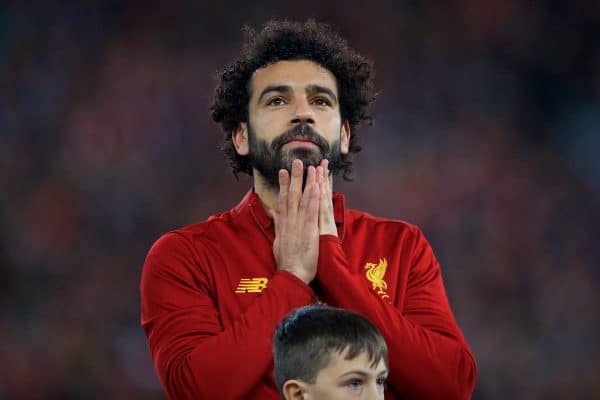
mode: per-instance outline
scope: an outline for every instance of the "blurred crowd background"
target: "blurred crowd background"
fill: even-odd
[[[336,182],[335,188],[346,193],[349,206],[387,217],[405,220],[421,226],[440,260],[451,305],[478,361],[479,376],[474,400],[600,398],[600,211],[600,4],[596,1],[455,0],[442,2],[394,1],[239,2],[177,1],[2,2],[0,6],[0,399],[164,399],[139,324],[139,279],[146,252],[162,233],[234,206],[251,186],[250,179],[235,180],[219,149],[223,134],[208,116],[217,70],[239,52],[243,24],[259,27],[272,16],[303,20],[311,16],[333,25],[357,50],[375,62],[378,99],[374,107],[375,125],[357,130],[365,150],[358,156],[354,183]]]

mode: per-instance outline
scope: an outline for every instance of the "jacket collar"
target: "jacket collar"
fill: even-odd
[[[235,214],[239,215],[246,214],[250,214],[254,222],[259,228],[270,240],[274,240],[274,232],[273,221],[264,208],[259,197],[253,189],[250,189],[245,195],[239,204],[234,208]],[[343,194],[338,192],[333,192],[333,199],[334,217],[338,232],[338,236],[341,242],[343,239],[344,231],[345,209],[345,198]]]

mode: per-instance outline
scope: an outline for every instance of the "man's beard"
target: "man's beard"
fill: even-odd
[[[331,145],[308,124],[296,125],[275,138],[270,145],[263,139],[258,139],[249,122],[248,124],[249,142],[249,159],[251,166],[259,172],[270,187],[279,189],[279,169],[285,169],[291,174],[292,161],[299,158],[303,164],[303,189],[306,182],[306,171],[309,165],[317,167],[324,158],[329,160],[329,171],[334,174],[341,166],[340,139],[335,140]],[[318,149],[310,148],[302,148],[282,149],[285,143],[296,138],[308,140],[317,145]]]

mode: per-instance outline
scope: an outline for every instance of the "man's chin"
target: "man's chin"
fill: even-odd
[[[309,149],[301,148],[299,149],[294,149],[286,154],[284,163],[282,163],[288,171],[292,171],[291,170],[292,163],[294,159],[300,159],[302,162],[305,169],[310,165],[314,166],[318,166],[323,158],[323,156],[320,151]]]

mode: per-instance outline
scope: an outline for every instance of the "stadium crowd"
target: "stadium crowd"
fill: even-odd
[[[230,2],[139,2],[127,1],[58,2],[52,6],[14,1],[0,7],[0,399],[164,399],[139,322],[139,277],[146,252],[162,232],[203,219],[220,210],[234,206],[250,186],[250,179],[235,181],[219,148],[223,135],[208,116],[217,70],[238,51],[244,22],[256,27],[271,17],[311,18],[331,23],[357,49],[375,62],[378,97],[374,110],[375,125],[357,130],[365,150],[358,155],[354,183],[335,182],[334,189],[345,192],[348,205],[382,216],[406,220],[421,227],[439,257],[452,309],[477,359],[479,374],[474,400],[600,398],[600,234],[600,159],[595,155],[600,147],[600,8],[594,1],[550,2],[545,6],[520,0],[486,1],[459,0],[438,3],[375,1],[365,8],[360,1],[330,2],[307,0],[301,6],[265,0],[245,8]]]

